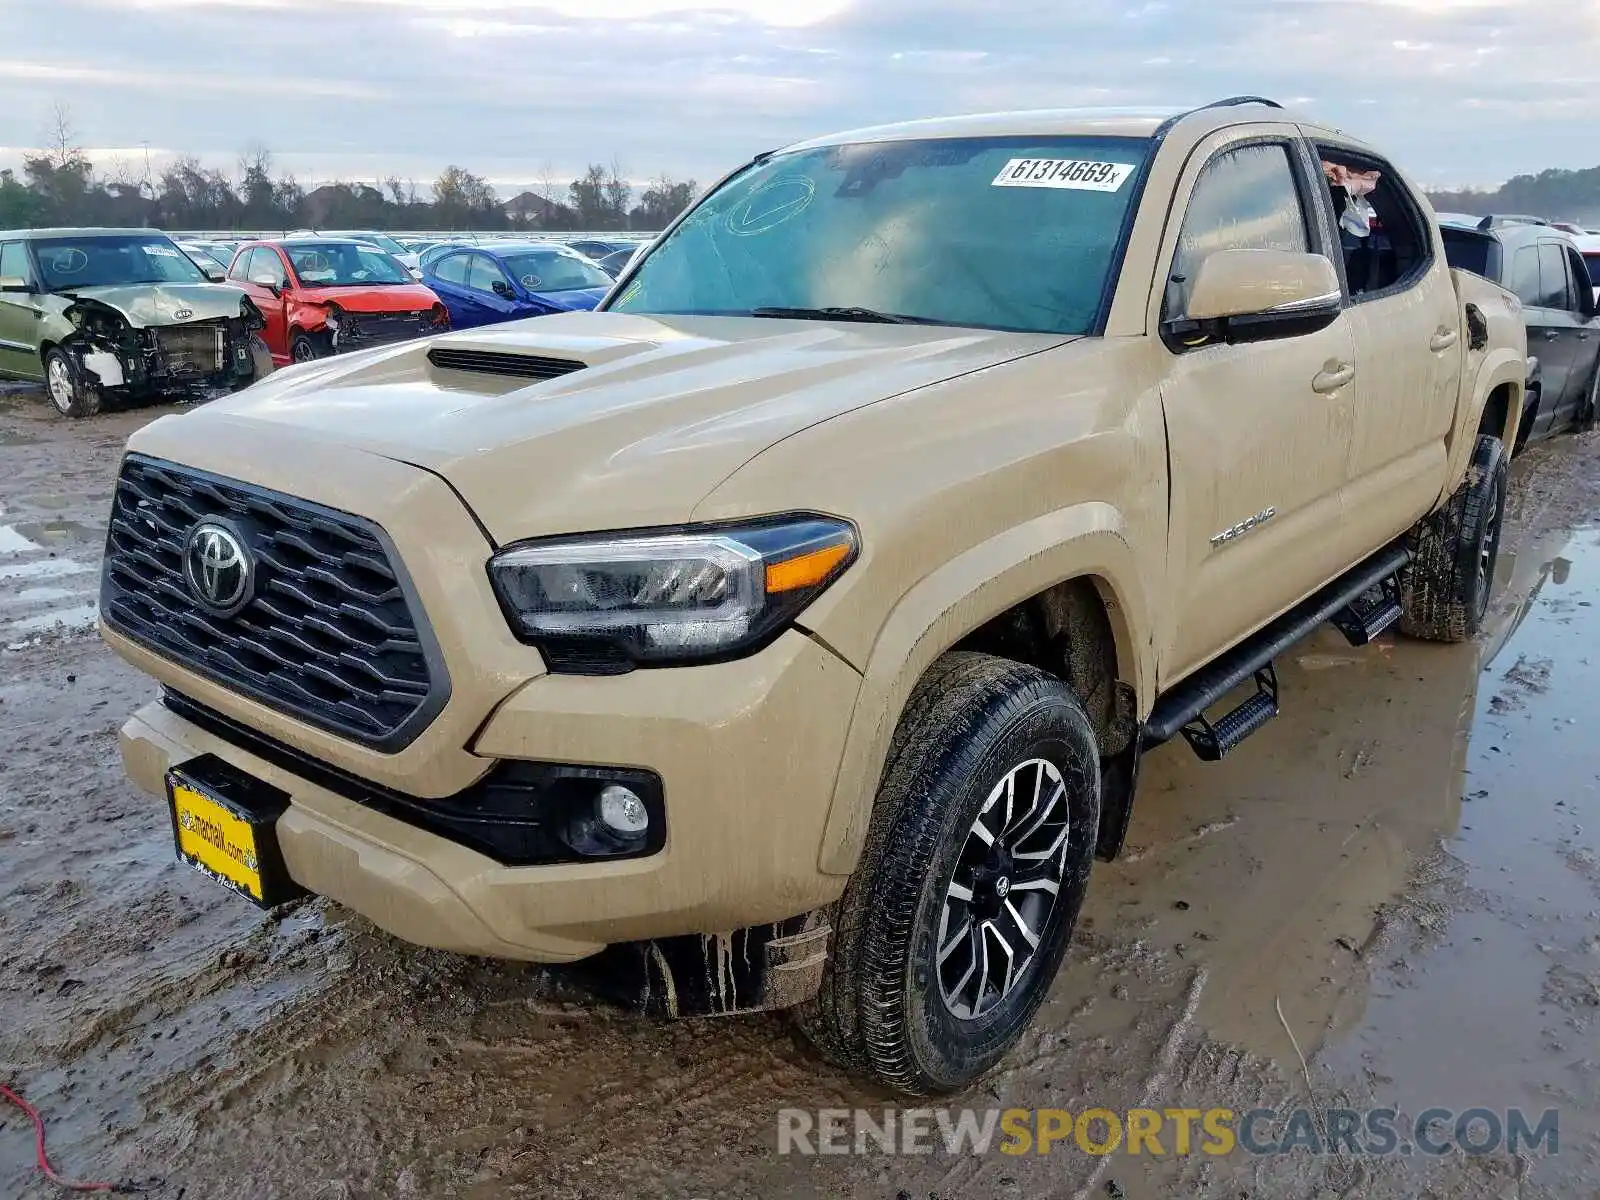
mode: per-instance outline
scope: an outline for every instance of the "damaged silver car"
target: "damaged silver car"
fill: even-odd
[[[242,289],[214,282],[169,238],[158,231],[117,229],[45,229],[0,232],[0,377],[44,382],[52,404],[67,417],[93,416],[106,402],[139,402],[158,398],[201,399],[237,390],[273,371],[272,357],[258,334],[266,322]]]

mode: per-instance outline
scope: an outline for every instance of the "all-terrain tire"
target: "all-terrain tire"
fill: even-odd
[[[101,395],[99,387],[90,382],[69,353],[58,347],[52,347],[43,357],[47,395],[58,412],[67,417],[77,419],[95,415],[101,410]]]
[[[1442,642],[1463,642],[1477,635],[1487,613],[1497,563],[1507,478],[1507,458],[1500,438],[1480,434],[1464,483],[1441,509],[1419,523],[1410,536],[1413,561],[1401,576],[1402,631],[1410,636]]]
[[[1091,721],[1069,686],[1033,667],[982,654],[954,651],[935,662],[914,690],[892,742],[860,863],[832,914],[835,937],[820,993],[796,1012],[800,1025],[824,1056],[850,1071],[869,1075],[895,1090],[913,1096],[961,1090],[991,1068],[1019,1038],[1045,997],[1069,944],[1090,874],[1100,814],[1099,757]],[[976,900],[968,913],[976,932],[953,952],[978,962],[976,944],[995,947],[997,973],[1002,931],[1016,944],[1009,962],[1020,961],[1029,934],[1038,939],[1019,972],[998,982],[989,1000],[981,986],[962,1016],[947,998],[941,963],[958,975],[960,960],[940,956],[939,943],[956,879],[985,903],[1001,902],[998,930],[983,929]],[[1011,827],[1012,808],[986,807],[992,795],[1039,795],[1058,774],[1062,791],[1053,809],[1066,832],[1041,868],[1030,862],[1049,846],[1049,833],[1020,834],[1031,815]],[[995,830],[999,856],[1014,851],[1015,892],[971,858],[979,814]],[[1038,870],[1059,871],[1053,903],[1041,916]],[[1002,912],[1007,898],[1039,925],[1025,933]],[[1010,778],[1015,792],[996,791]]]

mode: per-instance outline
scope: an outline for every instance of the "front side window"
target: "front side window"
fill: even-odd
[[[1600,288],[1600,252],[1588,254],[1584,256],[1586,262],[1591,284],[1594,288]]]
[[[506,283],[505,277],[498,264],[486,254],[476,254],[471,256],[471,262],[467,277],[466,287],[484,293],[493,293],[495,282]]]
[[[202,270],[168,238],[152,235],[105,235],[40,239],[32,243],[45,287],[52,291],[86,287],[170,283],[207,283]]]
[[[1029,136],[909,140],[835,145],[775,155],[752,165],[709,195],[642,261],[628,286],[608,307],[633,313],[826,316],[825,309],[861,309],[926,323],[1060,334],[1084,334],[1096,328],[1143,163],[1152,149],[1148,139]]]
[[[336,287],[410,284],[412,280],[405,268],[388,254],[374,247],[355,243],[323,243],[287,246],[286,250],[295,274],[304,287]]]
[[[1173,289],[1169,297],[1169,313],[1175,317],[1185,314],[1190,289],[1205,258],[1220,250],[1267,249],[1306,253],[1310,250],[1307,222],[1288,148],[1281,144],[1257,144],[1222,152],[1209,162],[1198,179],[1188,205],[1173,264]]]
[[[1539,307],[1556,310],[1573,308],[1563,249],[1557,244],[1543,241],[1538,248],[1541,281]]]
[[[31,278],[26,248],[22,242],[8,242],[0,246],[0,278],[19,279],[28,282]]]

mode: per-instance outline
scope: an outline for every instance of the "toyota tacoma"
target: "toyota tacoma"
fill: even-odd
[[[1254,97],[1175,114],[1036,112],[925,121],[820,138],[756,157],[713,188],[625,270],[599,311],[559,314],[292,366],[236,397],[148,425],[129,442],[111,515],[100,611],[104,638],[163,688],[121,731],[129,775],[170,808],[178,856],[264,906],[306,891],[333,898],[406,940],[463,953],[569,964],[656,1012],[682,1015],[789,1006],[826,1056],[909,1095],[962,1089],[999,1060],[1031,1020],[1066,954],[1095,859],[1116,856],[1128,825],[1141,755],[1180,736],[1206,761],[1231,753],[1279,710],[1273,658],[1326,621],[1360,645],[1390,628],[1443,642],[1473,638],[1489,602],[1527,347],[1516,300],[1488,281],[1452,270],[1423,194],[1374,148]]]

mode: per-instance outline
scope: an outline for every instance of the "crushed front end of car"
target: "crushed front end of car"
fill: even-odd
[[[450,328],[448,314],[442,305],[403,311],[366,312],[356,311],[328,304],[324,320],[333,353],[345,353],[397,343],[446,331]]]
[[[106,398],[139,401],[157,398],[203,399],[237,390],[272,371],[270,356],[260,351],[259,333],[265,321],[249,299],[240,296],[230,315],[215,314],[194,320],[195,309],[180,307],[172,311],[170,323],[144,323],[136,312],[99,298],[80,296],[64,311],[74,330],[60,344],[72,354],[81,372]]]

